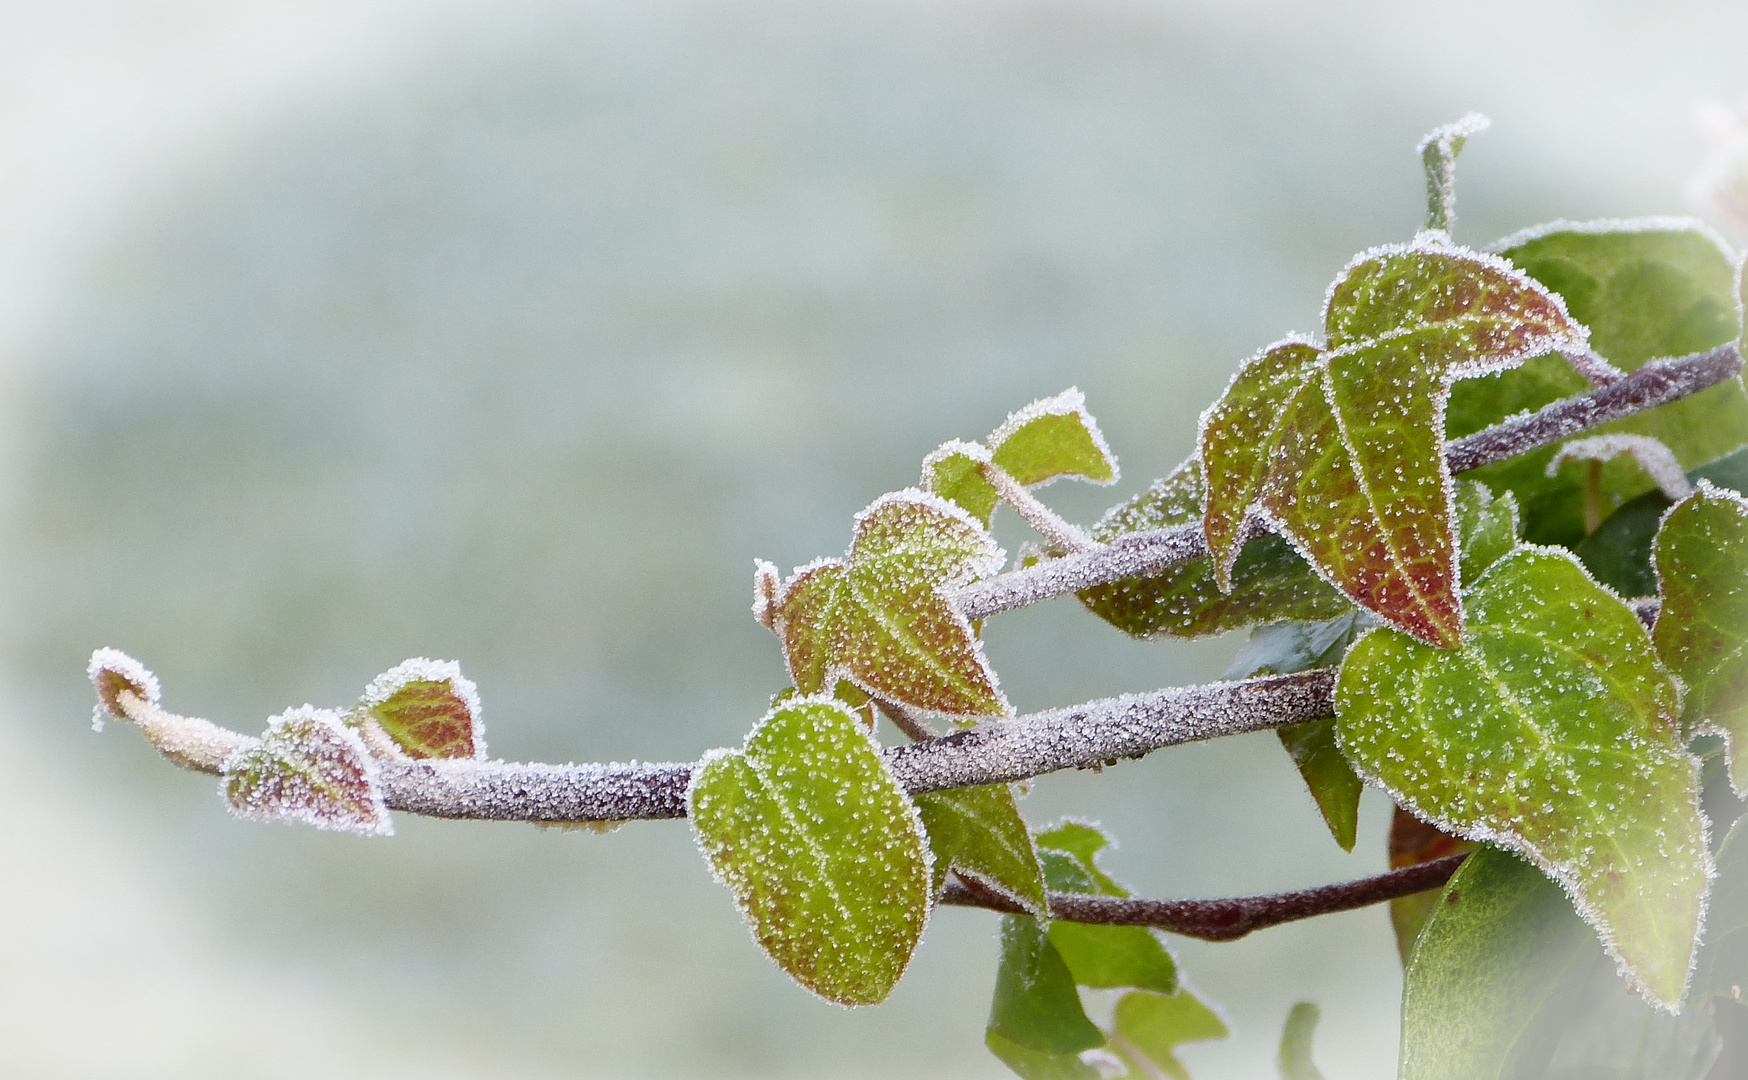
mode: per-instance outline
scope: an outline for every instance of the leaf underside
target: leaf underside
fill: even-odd
[[[1559,349],[1583,349],[1584,329],[1567,316],[1558,299],[1499,261],[1426,240],[1411,248],[1380,249],[1364,254],[1335,282],[1325,314],[1326,349],[1291,339],[1266,350],[1239,371],[1225,397],[1205,415],[1199,450],[1208,481],[1204,526],[1217,571],[1225,575],[1237,557],[1246,518],[1261,514],[1343,594],[1390,624],[1430,644],[1451,649],[1461,641],[1460,579],[1449,472],[1444,459],[1445,401],[1452,381]]]
[[[1568,890],[1583,914],[1648,995],[1669,1007],[1680,999],[1699,930],[1709,871],[1695,762],[1677,737],[1678,689],[1633,611],[1589,579],[1571,556],[1554,550],[1523,547],[1496,563],[1466,595],[1470,639],[1458,650],[1433,650],[1399,633],[1375,630],[1352,648],[1340,674],[1336,696],[1339,744],[1359,772],[1390,790],[1399,803],[1454,835],[1499,843],[1527,854]]]
[[[774,708],[755,728],[742,752],[719,752],[699,767],[687,796],[694,835],[714,873],[734,894],[756,940],[782,969],[818,996],[846,1005],[876,1004],[887,996],[904,971],[923,930],[930,903],[930,857],[920,821],[901,785],[891,774],[867,732],[848,708],[831,698],[794,698]]]
[[[1019,902],[1035,915],[1048,913],[1045,882],[1028,827],[1020,814],[1011,785],[997,784],[945,790],[913,796],[934,855],[934,891],[938,891],[950,870],[961,872]]]
[[[1507,248],[1502,255],[1563,298],[1573,317],[1591,328],[1590,346],[1622,371],[1633,371],[1652,358],[1684,355],[1716,347],[1738,337],[1738,309],[1733,258],[1706,232],[1677,224],[1625,222],[1619,227],[1586,226],[1550,231]],[[1748,400],[1737,378],[1698,394],[1597,428],[1592,435],[1635,434],[1656,438],[1671,449],[1683,468],[1693,468],[1748,444]],[[1551,480],[1544,471],[1558,448],[1546,447],[1465,474],[1518,496],[1529,542],[1574,546],[1583,538],[1584,464],[1568,464]],[[1589,384],[1557,357],[1542,357],[1512,371],[1455,386],[1447,413],[1447,436],[1463,437],[1522,411],[1533,411],[1561,398],[1589,390]],[[1653,488],[1653,480],[1628,458],[1602,465],[1602,491],[1609,509]]]

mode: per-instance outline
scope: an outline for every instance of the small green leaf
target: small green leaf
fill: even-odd
[[[392,835],[392,823],[379,787],[378,768],[358,734],[336,712],[305,705],[272,717],[259,745],[232,758],[224,766],[221,790],[235,816],[251,820],[296,822],[327,830],[350,831],[365,835]]]
[[[987,1031],[1026,1049],[1049,1054],[1070,1054],[1104,1045],[1105,1034],[1086,1017],[1073,977],[1036,918],[1024,915],[1007,915],[1002,919],[1000,963]]]
[[[1127,994],[1118,1001],[1114,1012],[1111,1048],[1131,1067],[1130,1077],[1151,1078],[1162,1073],[1176,1080],[1190,1080],[1189,1074],[1174,1053],[1182,1044],[1225,1039],[1230,1033],[1218,1015],[1186,990],[1169,996],[1140,991]]]
[[[1738,337],[1734,258],[1704,226],[1668,218],[1551,226],[1510,237],[1495,245],[1513,264],[1563,297],[1572,316],[1591,328],[1590,346],[1624,372],[1636,369],[1649,359],[1703,351]],[[1685,469],[1711,461],[1748,443],[1748,399],[1737,379],[1696,395],[1598,428],[1596,434],[1626,433],[1654,437],[1669,447]],[[1517,495],[1524,517],[1526,538],[1535,543],[1579,544],[1583,531],[1583,466],[1568,466],[1553,480],[1543,473],[1557,449],[1548,447],[1470,472],[1468,476]],[[1454,388],[1447,416],[1447,435],[1460,438],[1523,411],[1590,389],[1586,380],[1557,358],[1548,357],[1491,378],[1464,383]],[[1651,489],[1654,482],[1630,460],[1616,460],[1603,467],[1602,489],[1612,507]]]
[[[1654,555],[1663,600],[1652,636],[1660,656],[1686,685],[1684,728],[1690,732],[1702,725],[1719,731],[1728,742],[1732,784],[1738,792],[1748,790],[1748,717],[1748,498],[1703,482],[1698,491],[1669,510],[1655,539]]]
[[[1443,890],[1418,941],[1405,976],[1400,1080],[1515,1080],[1541,1077],[1558,1041],[1561,986],[1591,962],[1596,939],[1573,913],[1566,897],[1535,868],[1504,851],[1483,847],[1469,857]],[[1542,1014],[1552,1003],[1557,1013],[1553,1024]]]
[[[796,698],[774,708],[750,733],[744,751],[713,751],[695,771],[687,799],[694,834],[714,874],[731,890],[756,940],[780,967],[818,996],[846,1005],[876,1004],[886,997],[906,967],[926,922],[930,899],[930,856],[918,813],[885,764],[871,735],[845,705],[829,697]]]
[[[988,437],[987,445],[954,440],[942,445],[924,460],[922,489],[956,503],[986,527],[1000,499],[999,491],[983,476],[982,465],[992,462],[1024,487],[1037,486],[1066,476],[1106,485],[1117,480],[1117,463],[1077,388],[1072,388],[1054,397],[1039,400],[1014,413]]]
[[[1048,935],[1078,985],[1096,988],[1135,988],[1170,994],[1178,990],[1178,976],[1175,962],[1151,929],[1137,926],[1110,926],[1055,920],[1049,924]]]
[[[1004,1038],[992,1030],[987,1030],[985,1040],[987,1048],[1014,1072],[1026,1080],[1102,1080],[1102,1074],[1075,1054],[1051,1054],[1030,1049]]]
[[[462,675],[458,664],[452,661],[433,661],[422,657],[411,659],[376,677],[348,720],[373,719],[401,752],[412,758],[485,758],[484,734],[480,716],[480,700],[475,685]]]
[[[1066,475],[1105,485],[1117,480],[1117,463],[1092,416],[1085,408],[1083,393],[1072,387],[1055,397],[1038,400],[1013,414],[988,439],[993,462],[1024,486],[1035,486]]]
[[[875,696],[935,712],[964,716],[1002,715],[1010,711],[971,625],[945,597],[945,590],[999,570],[1005,557],[985,530],[962,509],[937,497],[913,489],[882,497],[858,516],[854,540],[845,559],[823,559],[798,569],[782,586],[772,606],[773,627],[784,642],[789,673],[802,693],[816,693],[845,678]]]
[[[1455,486],[1455,503],[1462,577],[1465,582],[1475,582],[1497,561],[1510,553],[1518,544],[1518,516],[1515,498],[1508,492],[1496,497],[1485,485],[1470,481],[1460,481]]]
[[[1103,871],[1097,864],[1098,854],[1114,844],[1110,838],[1094,824],[1070,819],[1036,833],[1034,839],[1045,867],[1049,888],[1055,891],[1081,892],[1118,897],[1129,897],[1129,891]]]
[[[1509,367],[1546,352],[1585,349],[1585,331],[1553,296],[1501,260],[1447,245],[1429,232],[1410,246],[1374,249],[1355,259],[1332,286],[1325,314],[1326,350],[1292,339],[1266,350],[1240,370],[1224,398],[1205,414],[1199,450],[1208,481],[1204,525],[1218,573],[1230,573],[1246,517],[1259,513],[1345,595],[1390,624],[1436,647],[1453,648],[1461,641],[1462,616],[1450,476],[1444,457],[1445,401],[1453,381]]]
[[[1231,591],[1223,592],[1215,579],[1213,562],[1196,558],[1149,577],[1127,579],[1081,591],[1079,598],[1096,615],[1134,637],[1149,638],[1161,636],[1198,637],[1280,620],[1321,620],[1352,610],[1352,604],[1322,579],[1279,537],[1269,535],[1246,544],[1231,569]],[[1094,538],[1104,543],[1131,533],[1194,523],[1201,518],[1203,483],[1199,459],[1192,457],[1143,493],[1109,511],[1093,530]]]
[[[1455,163],[1468,137],[1489,127],[1489,120],[1481,114],[1471,112],[1458,120],[1435,129],[1419,145],[1427,181],[1428,209],[1426,228],[1448,234],[1453,231],[1455,220]]]
[[[1356,840],[1358,807],[1364,786],[1337,746],[1334,720],[1321,720],[1290,725],[1276,729],[1279,738],[1307,785],[1335,841],[1345,851],[1352,851]]]
[[[960,872],[1015,900],[1034,914],[1045,915],[1049,911],[1044,879],[1028,827],[1019,812],[1012,788],[1004,783],[945,790],[913,796],[934,853],[935,889],[939,889],[950,869]]]
[[[1284,1026],[1277,1061],[1281,1080],[1324,1080],[1322,1073],[1317,1069],[1312,1059],[1312,1047],[1314,1034],[1321,1017],[1321,1009],[1313,1003],[1301,1002],[1295,1004],[1290,1011]]]
[[[1698,797],[1698,768],[1677,737],[1678,689],[1632,610],[1588,578],[1573,558],[1561,551],[1525,547],[1498,561],[1465,596],[1470,637],[1458,650],[1433,650],[1399,633],[1373,630],[1350,650],[1337,685],[1338,739],[1357,771],[1390,790],[1398,802],[1449,833],[1500,843],[1525,853],[1569,891],[1583,914],[1648,995],[1671,1007],[1681,998],[1699,931],[1709,869]]]

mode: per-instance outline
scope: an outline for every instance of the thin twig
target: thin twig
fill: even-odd
[[[1002,468],[993,462],[986,462],[980,466],[983,476],[996,490],[1004,501],[1039,534],[1056,546],[1068,552],[1091,550],[1100,546],[1080,528],[1059,516]]]
[[[1513,419],[1446,445],[1447,462],[1452,473],[1465,472],[1554,443],[1607,422],[1692,395],[1737,375],[1743,360],[1734,344],[1680,358],[1650,362],[1619,380],[1580,395],[1558,401],[1533,414]],[[1101,546],[967,585],[954,593],[954,602],[966,617],[974,620],[1110,582],[1152,575],[1208,553],[1200,521],[1169,528],[1126,535]]]
[[[874,701],[879,710],[902,732],[914,741],[925,742],[939,737],[940,733],[935,731],[926,723],[901,704],[875,697]]]
[[[1156,900],[1059,893],[1049,894],[1050,915],[1057,920],[1105,925],[1145,926],[1210,941],[1230,941],[1267,927],[1327,914],[1351,910],[1444,886],[1469,854],[1465,852],[1363,879],[1279,894],[1212,900]],[[1025,909],[1011,899],[970,879],[956,878],[946,886],[938,902],[942,904],[982,908],[1008,913],[1024,913]]]

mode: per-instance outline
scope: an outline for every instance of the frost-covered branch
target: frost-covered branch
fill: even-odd
[[[1167,747],[1333,715],[1333,670],[1319,671],[1134,694],[988,723],[951,735],[886,750],[884,755],[899,780],[913,793],[1024,779],[1069,768],[1099,766]],[[531,764],[433,759],[378,763],[383,799],[389,809],[441,818],[549,822],[676,818],[686,816],[685,793],[694,763]],[[229,755],[181,753],[173,758],[185,767],[217,774]],[[202,721],[188,720],[232,739],[231,753],[256,741]],[[167,744],[147,730],[155,745],[168,753],[180,743]]]
[[[1365,907],[1443,886],[1469,854],[1464,852],[1359,880],[1271,895],[1209,900],[1161,900],[1058,893],[1049,895],[1050,915],[1056,919],[1084,923],[1145,926],[1211,941],[1231,941],[1260,929],[1302,919]],[[972,880],[957,878],[948,884],[938,902],[943,904],[982,908],[1008,913],[1024,913],[1025,909],[1009,898]]]
[[[1461,473],[1561,441],[1576,433],[1695,394],[1737,375],[1744,362],[1734,343],[1702,353],[1647,363],[1629,375],[1587,393],[1558,401],[1535,413],[1513,419],[1446,445],[1446,455],[1451,473]],[[967,585],[955,594],[954,601],[966,617],[974,620],[1114,581],[1159,573],[1180,563],[1209,554],[1200,522],[1127,535],[1101,546]]]

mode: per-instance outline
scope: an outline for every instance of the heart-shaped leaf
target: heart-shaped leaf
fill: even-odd
[[[857,516],[854,539],[845,559],[821,559],[798,569],[781,587],[769,607],[773,628],[783,640],[790,674],[802,694],[818,693],[844,678],[875,696],[931,711],[962,716],[1003,715],[1010,711],[971,625],[944,596],[948,589],[999,570],[1006,557],[984,528],[959,507],[938,497],[910,489],[883,497]]]
[[[1698,767],[1678,737],[1679,691],[1634,612],[1588,577],[1564,551],[1523,547],[1497,562],[1465,596],[1470,635],[1459,650],[1434,650],[1400,633],[1375,629],[1350,649],[1337,684],[1338,739],[1358,772],[1388,789],[1399,803],[1445,831],[1519,850],[1560,883],[1647,995],[1670,1007],[1681,998],[1699,931],[1710,868],[1698,798]]]
[[[475,684],[462,675],[458,663],[418,657],[404,662],[375,678],[352,714],[354,722],[374,721],[400,752],[413,759],[440,758],[485,758],[485,746],[479,696]]]
[[[1748,498],[1701,481],[1701,489],[1669,510],[1655,539],[1654,558],[1660,583],[1661,603],[1653,635],[1659,654],[1685,685],[1684,726],[1690,731],[1702,725],[1722,733],[1727,740],[1733,787],[1748,792],[1748,755],[1741,752],[1748,743]]]
[[[1280,537],[1269,535],[1246,544],[1231,569],[1231,590],[1221,591],[1211,560],[1195,558],[1145,578],[1131,578],[1083,590],[1078,597],[1096,615],[1132,636],[1147,638],[1161,636],[1200,637],[1266,622],[1327,619],[1352,609],[1351,602],[1320,578]],[[1188,524],[1201,519],[1203,482],[1200,460],[1193,457],[1133,499],[1110,510],[1093,530],[1094,539],[1107,543],[1127,534]]]
[[[1571,315],[1591,329],[1590,347],[1622,371],[1634,371],[1649,359],[1700,352],[1736,339],[1739,324],[1734,257],[1711,231],[1693,221],[1658,219],[1551,225],[1509,237],[1493,246],[1516,266],[1563,297]],[[1748,402],[1739,380],[1733,379],[1698,394],[1600,427],[1596,433],[1652,436],[1670,448],[1684,468],[1692,469],[1748,443]],[[1557,449],[1549,446],[1466,474],[1519,497],[1528,541],[1575,546],[1583,536],[1584,468],[1574,464],[1550,480],[1544,472]],[[1493,378],[1463,383],[1454,388],[1447,414],[1447,435],[1460,438],[1519,413],[1589,389],[1587,381],[1560,359],[1548,356]],[[1600,489],[1610,508],[1651,489],[1654,481],[1632,462],[1622,459],[1604,465]]]
[[[694,834],[714,874],[733,894],[756,940],[782,969],[818,996],[846,1005],[876,1004],[887,996],[904,971],[923,930],[930,904],[930,854],[918,813],[880,755],[871,735],[846,706],[830,697],[797,697],[777,705],[750,733],[744,751],[715,751],[695,771],[686,799]]]
[[[1082,393],[1073,387],[1056,396],[1039,400],[1014,413],[981,444],[952,440],[924,459],[922,489],[954,502],[986,526],[1001,498],[997,490],[983,475],[982,466],[991,462],[1023,486],[1037,486],[1066,476],[1101,484],[1114,483],[1118,475],[1117,462],[1085,404]]]
[[[1450,480],[1443,449],[1445,402],[1453,380],[1489,373],[1554,350],[1585,350],[1585,333],[1554,296],[1501,260],[1448,245],[1431,232],[1408,246],[1373,249],[1352,262],[1331,288],[1325,311],[1326,347],[1291,338],[1263,351],[1239,372],[1223,398],[1205,414],[1199,447],[1208,487],[1203,525],[1222,586],[1228,586],[1247,518],[1257,513],[1289,540],[1336,588],[1378,617],[1427,643],[1450,649],[1461,642],[1460,582]]]
[[[1015,900],[1036,915],[1047,915],[1048,907],[1044,878],[1029,830],[1019,812],[1011,785],[997,784],[945,790],[913,796],[934,854],[934,888],[938,891],[949,870],[960,872]]]
[[[380,790],[377,765],[357,731],[347,725],[337,712],[305,705],[272,717],[259,745],[232,758],[225,766],[220,790],[235,815],[244,819],[297,822],[329,830],[349,831],[367,835],[391,835],[394,829]]]

